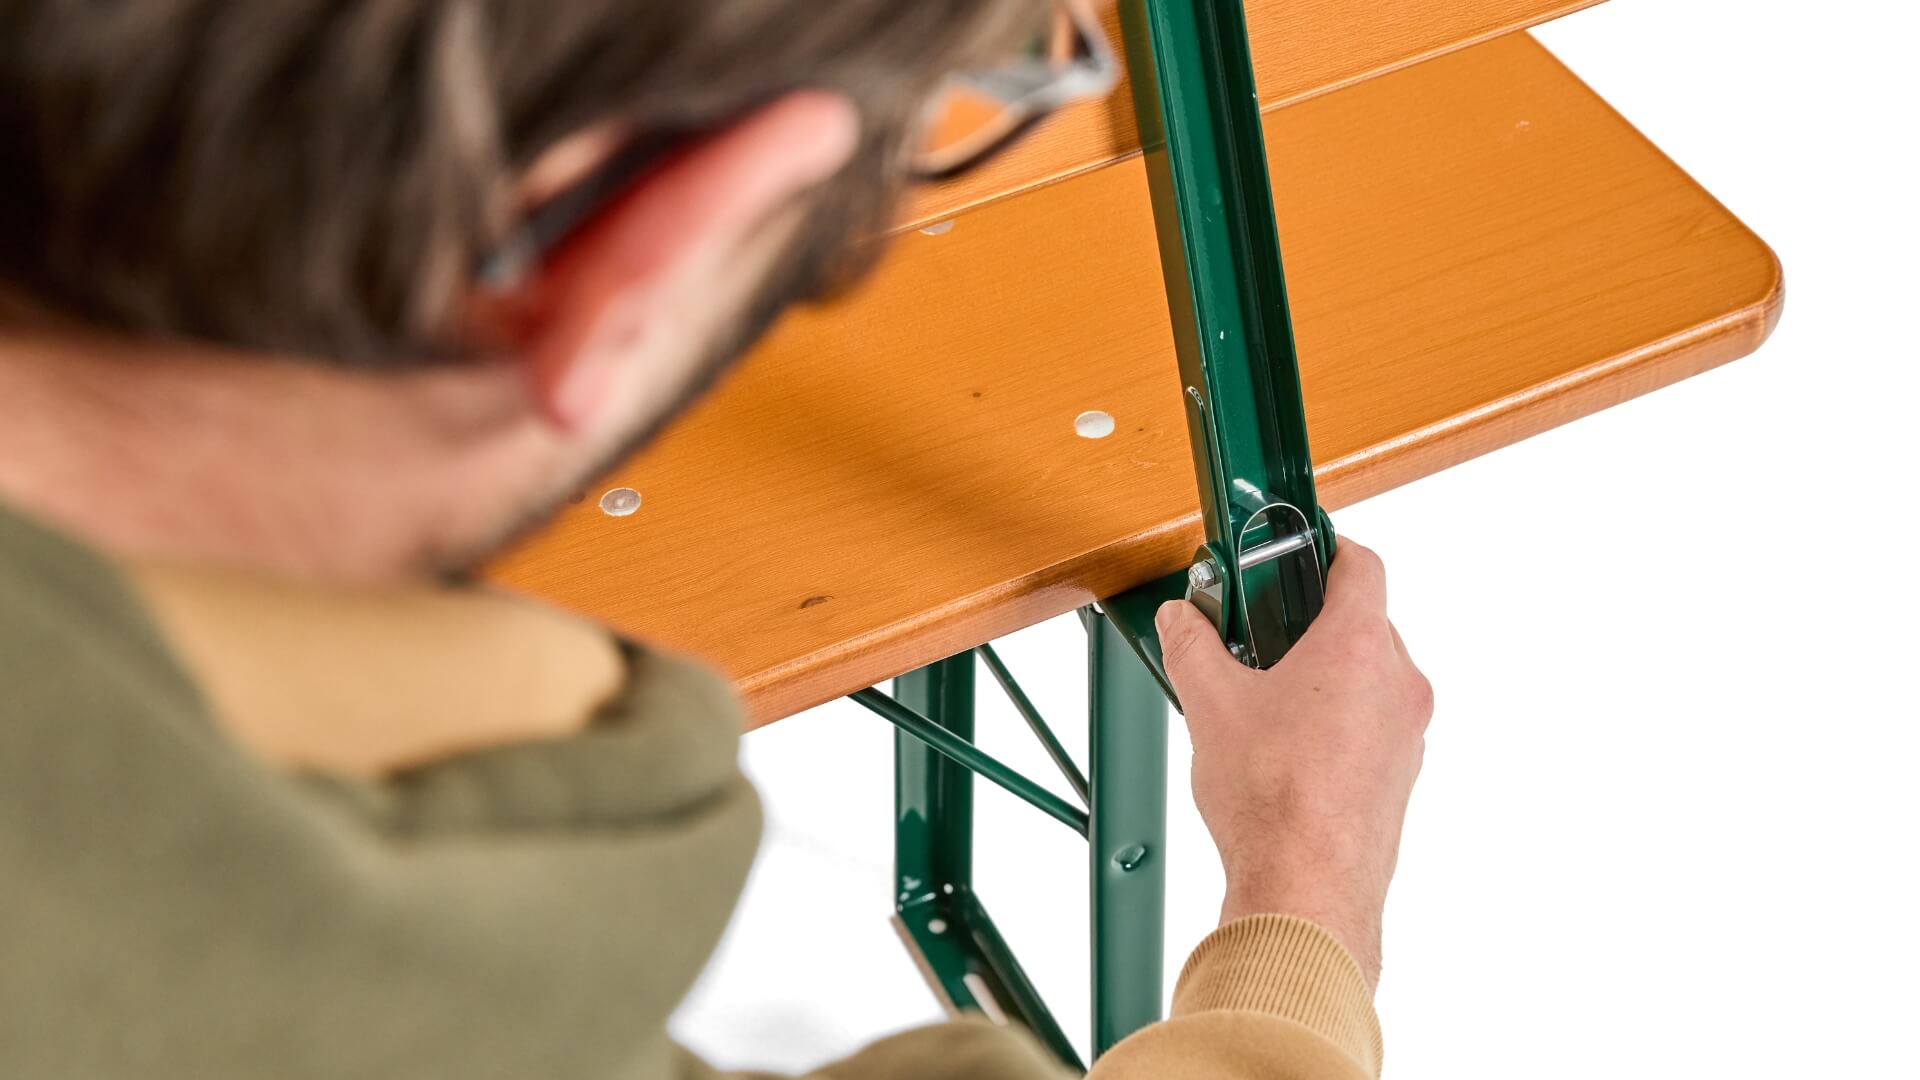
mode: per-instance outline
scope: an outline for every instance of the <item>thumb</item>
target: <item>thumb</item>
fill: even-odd
[[[1176,599],[1160,606],[1155,617],[1166,673],[1186,711],[1197,701],[1209,697],[1224,680],[1244,675],[1247,669],[1229,653],[1216,628],[1192,603]]]

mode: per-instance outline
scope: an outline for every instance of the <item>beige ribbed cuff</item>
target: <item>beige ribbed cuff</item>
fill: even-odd
[[[1173,1017],[1208,1011],[1229,1010],[1254,1011],[1290,1018],[1336,1044],[1378,1076],[1383,1055],[1382,1035],[1369,991],[1355,960],[1330,933],[1313,923],[1290,915],[1260,914],[1237,919],[1220,927],[1200,943],[1187,960],[1176,986],[1172,1006]]]

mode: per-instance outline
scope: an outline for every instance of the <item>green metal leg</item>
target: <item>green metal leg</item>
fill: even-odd
[[[896,928],[943,1004],[952,1012],[974,1012],[1027,1026],[1065,1062],[1078,1068],[1078,1056],[974,893],[972,877],[973,816],[972,773],[903,729],[895,733],[896,875]],[[970,651],[895,680],[894,699],[969,743],[974,729],[975,659]]]
[[[892,698],[869,689],[854,697],[896,725],[896,927],[944,1006],[1026,1025],[1065,1062],[1078,1068],[1077,1055],[984,909],[973,889],[972,770],[982,770],[1019,795],[1085,830],[1090,847],[1092,1050],[1096,1057],[1132,1032],[1161,1018],[1163,989],[1167,703],[1154,672],[1117,623],[1089,609],[1082,613],[1089,635],[1089,768],[1084,779],[997,657],[988,655],[993,671],[1074,788],[1085,787],[1089,808],[1084,814],[973,747],[975,654],[958,655],[896,680]]]
[[[903,732],[896,732],[896,877],[898,905],[934,901],[943,891],[970,886],[972,878],[972,773],[931,749],[926,743]],[[971,742],[974,734],[974,666],[969,654],[934,664],[895,680],[894,698],[960,738]]]
[[[1193,455],[1206,543],[1195,555],[1190,589],[1236,656],[1255,667],[1270,667],[1302,635],[1322,604],[1324,575],[1334,552],[1331,526],[1318,505],[1260,110],[1242,0],[1123,0],[1120,9]]]
[[[1090,797],[1090,873],[1092,908],[1092,958],[1093,1053],[1096,1058],[1125,1036],[1162,1017],[1167,741],[1167,702],[1151,672],[1106,617],[1089,618]]]

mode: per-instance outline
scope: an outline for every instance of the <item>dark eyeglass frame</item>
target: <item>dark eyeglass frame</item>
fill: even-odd
[[[1056,17],[1067,20],[1072,34],[1071,63],[1058,67],[1044,57],[1026,57],[992,69],[956,76],[957,83],[1007,96],[1003,122],[989,128],[978,142],[965,142],[930,165],[914,164],[913,180],[923,183],[945,182],[974,171],[995,158],[1054,113],[1072,102],[1106,96],[1118,82],[1119,65],[1113,49],[1086,0],[1056,0]],[[646,172],[687,142],[704,133],[698,130],[663,130],[636,136],[574,183],[531,209],[508,240],[477,264],[477,278],[483,286],[504,290],[520,283],[544,260]]]

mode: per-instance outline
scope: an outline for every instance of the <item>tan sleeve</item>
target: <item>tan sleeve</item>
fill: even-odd
[[[673,1080],[1073,1080],[1078,1074],[1059,1064],[1026,1030],[1017,1026],[999,1026],[977,1017],[910,1030],[875,1042],[853,1056],[798,1076],[757,1072],[719,1072],[680,1049]]]
[[[1288,916],[1260,915],[1233,921],[1210,935],[1192,953],[1176,986],[1171,1019],[1142,1029],[1110,1050],[1087,1075],[1086,1080],[1368,1080],[1380,1075],[1381,1037],[1369,991],[1354,960],[1327,931],[1308,921]],[[971,1019],[909,1031],[873,1044],[855,1056],[805,1074],[803,1080],[1068,1080],[1070,1076],[1025,1030]],[[681,1051],[676,1080],[784,1080],[767,1073],[720,1073]]]
[[[1146,1027],[1110,1050],[1088,1074],[1088,1080],[1179,1080],[1190,1077],[1211,1080],[1364,1080],[1380,1076],[1382,1039],[1368,988],[1354,960],[1326,930],[1292,916],[1259,915],[1232,921],[1211,934],[1193,951],[1177,983],[1170,1020]]]

